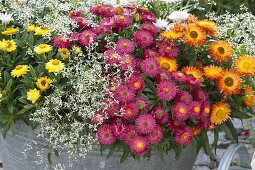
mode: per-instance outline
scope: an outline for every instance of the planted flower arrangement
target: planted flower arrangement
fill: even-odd
[[[59,157],[59,152],[65,150],[69,155],[84,156],[99,142],[101,152],[108,150],[108,157],[112,156],[115,151],[122,152],[119,159],[122,163],[131,155],[134,159],[149,158],[156,152],[162,160],[169,151],[173,150],[177,159],[181,154],[183,149],[191,144],[198,152],[202,147],[208,154],[213,155],[211,149],[216,146],[219,131],[223,130],[233,141],[238,142],[231,118],[248,119],[253,113],[252,108],[255,104],[254,91],[255,58],[250,51],[234,47],[221,33],[217,23],[209,19],[201,19],[184,11],[175,11],[169,8],[167,21],[159,19],[160,12],[153,8],[155,4],[159,7],[169,7],[168,2],[159,2],[141,3],[146,6],[138,6],[134,4],[118,5],[73,2],[54,2],[50,1],[34,12],[32,6],[39,6],[41,2],[32,0],[27,2],[11,2],[3,5],[5,11],[10,10],[16,10],[15,20],[6,14],[1,16],[0,35],[1,96],[1,112],[0,123],[4,139],[10,129],[15,134],[15,125],[22,121],[34,128],[38,136],[46,140],[46,147],[52,149],[47,156],[51,164],[52,153]],[[210,146],[207,135],[208,132],[214,132],[215,142]],[[41,16],[36,18],[30,17],[31,13]],[[54,22],[52,28],[48,28],[50,22]],[[30,12],[21,15],[24,9]],[[49,11],[53,11],[49,16],[44,14]],[[56,15],[66,20],[61,21]]]

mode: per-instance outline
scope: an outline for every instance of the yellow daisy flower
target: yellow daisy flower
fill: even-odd
[[[4,31],[1,33],[4,35],[10,35],[14,34],[18,32],[18,29],[17,28],[9,27]]]
[[[82,48],[78,46],[74,48],[74,52],[77,54],[81,53],[82,52]]]
[[[63,63],[59,60],[55,59],[51,59],[50,61],[45,64],[45,68],[49,71],[48,72],[60,73],[59,72],[64,69],[65,66],[64,63]]]
[[[255,105],[255,92],[251,86],[249,85],[245,85],[244,88],[244,94],[246,95],[243,100],[243,103],[248,107],[253,108]]]
[[[40,77],[39,79],[38,77],[36,84],[37,88],[41,90],[42,92],[48,90],[49,89],[52,82],[53,81],[49,78],[45,77]]]
[[[11,72],[11,76],[14,77],[19,77],[28,73],[29,72],[29,68],[28,65],[17,65]]]
[[[40,91],[35,88],[34,89],[30,89],[27,93],[27,100],[31,101],[33,104],[40,98]]]
[[[48,52],[52,50],[52,47],[50,45],[46,44],[41,44],[37,46],[34,48],[35,53],[38,54],[43,54]]]
[[[70,53],[68,49],[66,48],[59,48],[58,51],[60,54],[63,60],[67,60],[70,56]]]
[[[173,31],[165,31],[160,34],[160,35],[165,38],[169,40],[176,40],[180,39],[183,35],[182,33]]]
[[[203,72],[206,77],[210,79],[215,80],[222,76],[223,69],[220,67],[212,65],[208,65],[210,66],[207,66],[203,68]]]
[[[35,30],[35,35],[45,35],[50,33],[50,30],[46,28],[36,27]]]
[[[211,123],[218,125],[221,124],[229,119],[231,110],[228,104],[227,103],[219,102],[217,103],[212,106],[211,119]]]
[[[239,92],[241,85],[241,79],[239,75],[235,71],[231,70],[225,70],[227,71],[223,71],[222,76],[217,81],[217,85],[220,92],[226,95],[240,94],[239,93]]]
[[[161,69],[165,70],[171,73],[172,72],[177,71],[178,67],[176,59],[172,59],[164,57],[158,57],[157,60],[159,64]]]
[[[215,22],[211,21],[207,20],[209,19],[205,19],[203,20],[197,21],[195,24],[197,25],[205,31],[208,35],[217,36],[218,32],[217,34],[218,28]]]
[[[211,57],[215,60],[219,62],[224,62],[228,61],[231,57],[233,53],[233,49],[230,44],[225,41],[219,40],[221,41],[218,41],[211,43],[210,47],[210,51]]]
[[[201,70],[196,67],[192,66],[187,66],[183,68],[182,71],[183,72],[187,74],[187,75],[191,75],[194,76],[194,77],[202,82],[203,82],[203,75]]]
[[[206,38],[206,33],[198,26],[195,25],[195,24],[192,24],[188,25],[188,27],[183,40],[184,40],[184,43],[190,46],[198,46],[204,44],[205,41],[207,37]]]
[[[28,28],[26,28],[28,32],[35,32],[36,28],[37,27],[33,24],[31,24],[26,27]]]
[[[2,39],[4,40],[0,41],[0,49],[2,50],[6,50],[8,52],[12,52],[16,50],[17,46],[15,41],[13,40],[8,40]]]
[[[255,56],[245,55],[241,55],[243,56],[240,56],[236,59],[234,64],[237,70],[241,75],[250,76],[254,76],[255,74]]]

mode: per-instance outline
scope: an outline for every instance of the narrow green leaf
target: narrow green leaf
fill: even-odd
[[[7,89],[5,90],[9,92],[11,89],[11,88],[13,81],[14,80],[10,79],[9,80],[7,84],[5,89]]]
[[[14,108],[12,103],[10,101],[7,105],[7,110],[8,108],[9,113],[13,114]]]
[[[235,128],[232,123],[231,120],[228,120],[228,121],[221,125],[220,128],[226,133],[227,137],[236,142],[237,143],[238,143],[238,139],[237,134]]]
[[[206,132],[202,132],[201,135],[202,139],[201,142],[203,143],[205,151],[208,155],[213,156],[213,154],[210,146],[208,137]]]
[[[123,163],[127,158],[129,154],[129,149],[127,145],[124,145],[123,148],[123,153],[120,160],[120,163]]]
[[[3,139],[6,139],[7,133],[10,127],[10,124],[8,122],[3,128],[3,133],[2,131]]]
[[[10,123],[11,131],[14,136],[16,133],[16,129],[15,122],[12,120]]]
[[[31,65],[29,66],[30,70],[30,73],[32,77],[32,78],[36,79],[37,78],[36,73],[33,67]]]
[[[214,140],[212,146],[214,149],[215,154],[216,153],[216,149],[219,138],[219,133],[218,129],[215,129],[214,132]]]
[[[162,145],[157,145],[157,151],[159,156],[162,161],[164,161],[164,152],[161,146]]]
[[[52,150],[54,151],[55,156],[59,157],[59,153],[57,149]]]
[[[112,145],[111,145],[108,153],[106,159],[110,158],[113,154],[114,153],[117,146],[118,146],[118,142],[116,142]]]
[[[48,162],[51,166],[52,164],[52,155],[50,151],[48,154]]]

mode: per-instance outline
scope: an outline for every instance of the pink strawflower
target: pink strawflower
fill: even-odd
[[[141,7],[137,7],[136,10],[139,14],[146,14],[151,12],[146,8]]]
[[[104,113],[108,116],[112,117],[116,115],[119,111],[120,107],[117,101],[111,98],[107,98],[109,99],[105,99],[102,104]]]
[[[70,36],[71,41],[74,42],[78,41],[81,34],[82,33],[75,32],[73,33],[71,33]]]
[[[97,35],[90,30],[86,30],[82,32],[79,38],[79,43],[83,46],[85,46],[90,44],[96,41],[97,37]]]
[[[173,44],[163,44],[165,45],[161,45],[159,48],[159,51],[160,55],[164,56],[165,57],[172,58],[177,57],[177,56],[179,52],[179,51],[178,47]]]
[[[90,27],[88,23],[87,18],[80,16],[76,16],[72,17],[72,20],[78,25],[79,29],[89,29]]]
[[[141,69],[144,74],[148,76],[152,77],[156,76],[159,72],[159,65],[156,59],[154,58],[148,58],[146,59],[142,62]]]
[[[116,46],[116,51],[123,54],[123,53],[127,53],[129,54],[133,52],[135,48],[133,42],[127,39],[122,38],[122,39],[119,40]]]
[[[148,114],[143,114],[141,115],[136,119],[135,124],[137,131],[142,134],[149,134],[155,126],[156,124],[155,120],[152,115]]]
[[[151,114],[154,116],[157,123],[162,125],[166,123],[167,122],[169,118],[168,113],[167,113],[162,105],[156,105],[156,107],[155,105],[151,111]]]
[[[109,26],[105,26],[105,25],[100,24],[98,25],[93,28],[93,32],[97,35],[103,35],[111,33],[109,32],[111,31]]]
[[[77,16],[81,16],[81,15],[83,11],[81,10],[71,10],[73,11],[69,11],[67,15],[67,16],[72,17]]]
[[[124,141],[126,144],[130,144],[134,139],[135,138],[138,136],[137,131],[136,133],[135,126],[133,125],[128,125],[126,128],[124,138],[123,136]]]
[[[190,117],[196,119],[200,118],[201,107],[201,103],[196,101],[194,101],[189,104],[190,109],[189,107]]]
[[[186,80],[185,83],[186,83],[192,88],[197,88],[201,86],[202,84],[200,80],[195,78],[194,76],[190,75],[188,75]]]
[[[148,111],[149,107],[149,102],[147,98],[143,96],[139,96],[135,98],[135,102],[137,107],[139,111],[143,111],[144,113]]]
[[[115,22],[114,18],[105,18],[101,21],[100,25],[105,26],[110,28],[110,27],[114,26]]]
[[[171,75],[168,71],[164,70],[162,70],[156,75],[155,79],[157,83],[160,83],[162,81],[171,81],[172,80],[172,76]]]
[[[179,144],[184,145],[186,145],[190,144],[191,140],[192,142],[192,132],[190,128],[188,127],[186,127],[178,131],[177,132],[175,137],[175,141]]]
[[[193,92],[194,100],[196,101],[205,102],[209,101],[208,94],[205,90],[203,90],[200,88],[196,88]]]
[[[111,17],[115,15],[115,8],[111,5],[103,5],[103,8],[101,8],[100,13],[101,16],[104,17]]]
[[[186,82],[188,77],[187,78],[186,74],[180,71],[177,71],[172,74],[175,81],[179,82],[180,83]]]
[[[145,48],[151,45],[152,45],[154,40],[152,36],[149,32],[145,31],[137,30],[134,34],[134,42],[140,47]]]
[[[173,132],[173,133],[177,133],[177,131],[184,128],[185,126],[186,125],[182,122],[178,120],[170,120],[167,125],[168,125],[169,130]]]
[[[155,126],[153,130],[147,135],[148,142],[151,144],[158,144],[158,143],[163,137],[163,132],[161,128],[162,127],[156,126]]]
[[[103,114],[102,112],[95,112],[92,117],[92,124],[97,125],[104,123],[104,122],[106,119],[106,118]]]
[[[156,34],[160,31],[159,30],[154,24],[148,23],[143,23],[145,24],[141,24],[141,30],[146,31],[150,33],[151,33],[152,36],[156,36],[154,35]]]
[[[129,54],[123,54],[122,56],[121,54],[120,62],[120,66],[121,70],[124,70],[135,69],[136,65],[136,61],[135,61],[134,57]]]
[[[189,92],[185,91],[179,91],[176,95],[174,100],[176,101],[174,102],[183,102],[187,104],[190,104],[192,101],[193,100],[192,97]]]
[[[122,115],[123,119],[128,120],[130,120],[136,118],[137,114],[138,116],[138,112],[139,112],[137,107],[135,103],[129,103],[124,105],[123,105],[121,109],[122,111]]]
[[[123,120],[122,116],[115,116],[112,118],[111,119],[110,123],[113,125],[119,125],[127,123],[124,121],[126,120]]]
[[[164,82],[160,82],[157,86],[156,91],[158,98],[165,101],[169,101],[174,98],[176,94],[178,89],[177,90],[177,86],[174,83],[170,82],[162,81]]]
[[[157,19],[153,13],[152,12],[148,12],[148,13],[141,15],[141,20],[144,24],[144,22],[149,22],[154,23],[158,20]]]
[[[119,64],[120,58],[121,58],[119,54],[114,50],[109,50],[105,51],[104,55],[104,59],[105,63],[113,65],[115,64]]]
[[[114,93],[114,97],[119,101],[123,103],[129,102],[129,101],[133,100],[135,96],[135,92],[133,90],[129,89],[130,88],[126,85],[120,85],[116,90]]]
[[[131,25],[132,24],[132,20],[129,16],[125,15],[118,15],[114,17],[114,26],[119,29],[120,28],[125,28]]]
[[[138,156],[143,156],[148,150],[148,142],[146,138],[138,136],[137,136],[132,140],[134,141],[131,141],[129,145],[130,147],[131,152]]]
[[[186,104],[182,102],[179,102],[177,103],[173,106],[172,113],[175,119],[179,120],[180,121],[185,121],[188,117],[189,113],[189,109],[187,105]]]
[[[138,75],[134,75],[129,79],[128,84],[130,88],[131,89],[137,93],[140,93],[144,88],[144,81],[142,77]]]
[[[56,36],[53,40],[53,42],[52,42],[54,47],[59,48],[70,48],[72,44],[70,40],[70,37],[66,35],[60,35]]]
[[[205,118],[201,120],[198,120],[196,126],[201,129],[208,129],[210,127],[211,123],[210,117],[206,118]]]
[[[90,8],[90,12],[96,15],[101,16],[104,6],[101,4],[97,4],[91,7]]]
[[[201,119],[207,118],[211,116],[211,107],[209,102],[204,102],[206,103],[202,103],[201,108]]]
[[[100,128],[97,129],[97,133],[98,139],[101,144],[108,145],[113,144],[116,140],[116,138],[113,133],[112,128],[110,125],[105,124],[98,127]]]
[[[144,52],[144,57],[147,58],[155,58],[159,56],[158,52],[154,50],[149,49],[145,49]]]
[[[126,135],[127,126],[123,124],[114,124],[113,126],[112,124],[112,129],[113,135],[117,138],[124,139],[125,133]]]

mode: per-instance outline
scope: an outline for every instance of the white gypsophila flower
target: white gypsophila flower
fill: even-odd
[[[153,24],[157,27],[161,29],[165,29],[169,27],[169,24],[167,20],[161,19],[156,19],[158,20],[154,23]]]
[[[169,19],[175,22],[182,22],[186,20],[187,20],[187,18],[191,15],[186,11],[175,11],[171,13],[168,17],[168,19]]]
[[[4,13],[0,13],[0,19],[3,24],[7,24],[12,21],[13,21],[12,14]]]
[[[170,3],[176,3],[182,1],[180,0],[160,0],[161,2]]]

